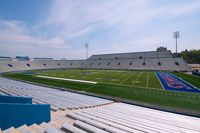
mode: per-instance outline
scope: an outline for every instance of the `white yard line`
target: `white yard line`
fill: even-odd
[[[37,77],[51,79],[55,79],[69,81],[79,82],[86,83],[97,84],[98,82],[89,81],[81,80],[72,79],[64,78],[53,77],[45,76],[37,75]]]
[[[142,74],[144,72],[140,72],[136,79],[133,81],[135,81],[132,85],[133,87],[136,83],[136,82]]]
[[[123,80],[122,81],[120,84],[124,83],[126,81],[132,76],[136,73],[131,73],[128,77]]]
[[[200,88],[197,87],[188,82],[180,77],[175,75],[171,73],[168,73],[183,81],[197,89],[200,90]],[[196,82],[192,80],[192,81],[196,83]],[[184,75],[183,74],[183,76],[184,76]],[[191,80],[191,79],[190,78],[190,80]]]
[[[147,78],[146,88],[148,88],[149,77],[149,73],[148,71]]]
[[[160,79],[156,73],[155,71],[154,74],[155,74],[157,78],[160,83],[161,87],[162,85],[163,90],[166,90],[162,83]]]
[[[190,78],[183,75],[181,76],[186,77],[184,78],[188,79],[198,84],[199,84],[199,83],[191,79]],[[187,81],[180,77],[178,77],[182,75],[178,74],[178,76],[177,76],[173,74],[175,76],[187,82]],[[194,74],[194,76],[195,76],[195,75]]]

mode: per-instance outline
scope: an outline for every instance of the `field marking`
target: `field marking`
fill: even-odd
[[[99,73],[94,70],[83,70],[85,71],[81,71],[77,74],[83,75],[87,78],[84,78],[88,80],[92,79],[92,80],[96,78],[96,77]]]
[[[113,78],[115,79],[114,82],[111,78],[111,81],[112,83],[115,82],[115,84],[119,84],[121,83],[119,82],[122,77],[127,75],[124,74],[127,74],[123,72],[123,74],[121,71],[120,75],[118,72]],[[118,83],[116,83],[116,82],[117,82]]]
[[[126,81],[131,77],[136,74],[134,72],[132,76],[132,72],[128,77],[121,81],[120,84],[122,84]]]
[[[138,79],[142,74],[144,72],[140,72],[136,79],[135,79],[133,84],[131,85],[134,86]],[[133,82],[133,81],[132,80],[132,82]]]
[[[195,77],[200,78],[199,76],[191,74],[191,75]]]
[[[79,82],[86,83],[97,84],[98,82],[89,81],[83,80],[78,80],[65,78],[52,77],[46,76],[37,75],[37,77],[51,79],[55,79],[69,81]]]
[[[182,76],[191,81],[197,84],[199,84],[199,83],[195,81],[184,75],[177,73],[177,78],[178,77],[185,81],[187,81],[180,77]],[[172,75],[176,76],[175,74]],[[191,75],[190,74],[190,76],[191,76]]]
[[[163,85],[160,79],[157,74],[157,72],[154,72],[154,74],[155,74],[157,78],[160,83],[160,84],[164,91],[165,90],[166,90]]]
[[[181,80],[192,86],[192,87],[198,89],[196,90],[200,90],[200,88],[197,87],[187,81],[180,77],[175,75],[176,74],[168,73],[174,76],[180,80]],[[192,79],[191,81],[193,81]],[[195,83],[196,83],[196,82],[195,81]]]
[[[148,71],[147,78],[146,88],[148,88],[149,77],[149,73]]]
[[[111,74],[105,74],[102,80],[99,81],[102,83],[104,83],[104,81],[109,80],[111,80],[113,78],[117,77],[117,76],[121,74],[119,73],[115,74],[117,75],[111,75],[114,73],[109,73]],[[112,82],[113,81],[111,81],[111,82]]]
[[[120,81],[118,79],[111,79],[111,83],[112,82]]]

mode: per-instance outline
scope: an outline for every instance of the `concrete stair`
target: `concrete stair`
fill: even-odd
[[[166,112],[162,112],[157,110],[147,109],[141,107],[133,106],[122,103],[114,103],[110,104],[94,107],[96,108],[91,108],[75,110],[70,110],[66,111],[60,110],[53,112],[51,111],[52,119],[49,123],[44,122],[40,124],[34,124],[29,126],[23,125],[17,128],[12,127],[8,129],[3,131],[2,133],[86,133],[90,132],[95,133],[125,133],[129,132],[140,133],[148,132],[152,133],[156,132],[169,133],[167,132],[188,133],[200,133],[200,127],[199,125],[200,119],[194,117],[184,116],[179,115]],[[191,121],[192,125],[188,125]],[[124,110],[120,109],[123,108]]]
[[[48,129],[48,124],[45,122],[44,122],[39,125],[44,131],[47,127]]]
[[[26,125],[24,125],[17,128],[17,130],[21,133],[37,133],[34,131],[29,127]]]
[[[110,104],[104,104],[96,106],[88,107],[88,108],[69,110],[68,109],[64,110],[51,111],[51,121],[47,123],[45,122],[44,122],[40,124],[34,124],[29,126],[25,125],[23,125],[17,128],[12,127],[3,131],[0,130],[0,133],[64,133],[73,132],[74,130],[74,133],[79,132],[84,133],[87,131],[84,131],[78,128],[73,124],[77,121],[67,116],[68,113],[72,112],[76,112],[80,110],[86,110],[92,108],[100,108],[104,106],[108,106],[112,104],[113,103],[108,103]]]
[[[20,133],[18,130],[13,127],[10,128],[5,130],[4,129],[3,133]]]
[[[44,129],[39,126],[40,125],[34,124],[30,126],[30,129],[36,132],[37,133],[44,133]]]

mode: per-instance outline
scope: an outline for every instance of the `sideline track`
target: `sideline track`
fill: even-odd
[[[51,79],[55,79],[69,81],[80,82],[84,83],[97,84],[98,82],[89,81],[83,80],[70,79],[66,78],[61,78],[55,77],[45,76],[37,75],[37,77]]]

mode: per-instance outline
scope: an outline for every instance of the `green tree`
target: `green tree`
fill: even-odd
[[[195,49],[187,51],[189,50],[185,49],[185,51],[183,51],[177,54],[178,57],[182,57],[185,61],[186,60],[187,63],[194,64],[200,64],[200,49],[198,50]],[[176,56],[175,52],[173,55]]]

